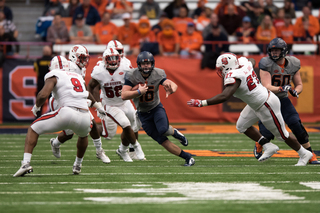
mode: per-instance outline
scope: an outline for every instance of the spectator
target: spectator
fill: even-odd
[[[182,7],[179,10],[179,15],[178,17],[174,17],[172,20],[174,24],[175,29],[179,32],[179,35],[181,35],[186,32],[187,28],[187,24],[190,22],[193,22],[193,19],[189,17],[188,18],[188,14],[186,8]]]
[[[255,41],[255,30],[252,26],[251,28],[251,21],[250,17],[246,16],[242,19],[242,26],[237,29],[236,32],[237,40],[242,42],[246,44],[251,43]]]
[[[218,58],[220,54],[227,52],[228,52],[229,48],[229,44],[223,43],[221,42],[227,42],[228,38],[227,34],[223,33],[218,25],[216,25],[211,27],[211,33],[207,35],[204,39],[205,46],[205,50],[201,63],[201,69],[208,67],[212,69],[216,69],[215,62],[217,58]],[[218,41],[222,43],[218,43],[214,44],[210,42],[218,42]]]
[[[95,35],[97,43],[102,44],[108,44],[109,41],[117,39],[118,29],[118,28],[114,23],[110,22],[111,15],[107,12],[105,12],[102,17],[102,21],[100,22],[95,25]]]
[[[189,9],[187,5],[184,0],[173,0],[173,1],[169,3],[169,4],[164,10],[164,11],[167,15],[169,19],[173,19],[171,18],[179,16],[179,9],[182,7],[186,8],[187,12],[188,15],[189,13]]]
[[[221,24],[226,30],[229,36],[230,35],[234,35],[237,28],[241,26],[241,22],[242,18],[237,12],[236,9],[233,4],[228,4],[227,7],[228,10],[227,13],[219,13],[219,19]]]
[[[5,19],[5,15],[3,11],[0,11],[0,25],[4,27],[5,33],[8,33],[13,35],[13,37],[17,39],[18,35],[18,31],[15,25],[12,21]]]
[[[215,12],[218,16],[222,16],[224,14],[228,14],[229,7],[228,9],[229,4],[233,5],[235,13],[234,11],[234,13],[238,14],[242,17],[244,17],[246,15],[245,11],[244,11],[239,7],[235,5],[234,0],[221,0],[221,1],[218,5],[214,10],[214,14]]]
[[[172,56],[176,57],[179,56],[180,43],[180,39],[178,31],[175,30],[173,22],[169,19],[165,19],[162,23],[162,31],[158,33],[157,38],[157,40],[159,44],[159,54],[162,56]]]
[[[63,17],[67,17],[67,14],[63,6],[60,1],[61,0],[50,0],[49,4],[46,7],[43,13],[43,16],[54,16],[55,14],[59,14]]]
[[[312,41],[314,36],[318,34],[320,30],[319,24],[319,20],[314,16],[312,15],[309,7],[305,6],[302,8],[303,16],[296,19],[296,22],[294,26],[294,36],[296,41]]]
[[[70,1],[66,10],[66,15],[69,17],[73,17],[74,14],[76,9],[80,4],[80,1],[78,0],[70,0]]]
[[[284,21],[284,26],[278,27],[280,28],[276,28],[277,32],[277,37],[282,38],[287,44],[288,53],[289,52],[291,52],[292,46],[294,39],[293,35],[294,33],[294,26],[292,25],[291,16],[290,14],[285,14]]]
[[[283,10],[282,8],[278,10],[277,15],[273,20],[273,24],[277,31],[278,31],[278,28],[284,26],[285,23],[284,22],[285,13],[284,8]]]
[[[106,9],[110,1],[108,0],[91,0],[91,5],[96,8],[96,9],[98,12],[100,17],[102,17],[105,12],[107,12],[107,9]]]
[[[61,20],[61,15],[59,14],[55,14],[52,24],[48,29],[47,36],[47,40],[48,42],[57,43],[61,43],[69,41],[69,33],[64,21]]]
[[[152,32],[153,30],[156,36],[157,36],[157,35],[162,29],[161,25],[164,20],[167,19],[167,14],[164,12],[162,12],[160,16],[159,21],[156,25],[152,26]]]
[[[85,17],[85,23],[88,25],[93,26],[97,23],[101,21],[100,16],[96,8],[94,7],[90,4],[90,0],[83,0],[82,4],[76,8],[73,17],[73,23],[75,23],[76,17],[80,14]]]
[[[90,26],[86,25],[85,22],[84,18],[82,14],[78,14],[75,20],[75,24],[71,26],[69,34],[70,40],[70,41],[74,43],[82,43],[93,42],[93,35]]]
[[[133,3],[126,0],[114,0],[114,8],[112,10],[112,18],[114,19],[121,18],[124,13],[132,13],[133,11]]]
[[[13,50],[12,45],[0,45],[0,66],[1,68],[3,63],[5,59],[6,54],[7,55],[15,55],[19,53],[19,45],[17,45],[15,46],[15,50]],[[4,28],[1,24],[0,27],[0,42],[17,42],[16,38],[11,34],[7,33],[6,34]]]
[[[3,11],[4,15],[5,13],[5,18],[8,20],[12,21],[13,19],[13,14],[11,9],[9,9],[11,8],[5,5],[5,0],[0,0],[0,11]]]
[[[216,7],[213,12],[218,15],[219,13],[219,11],[222,7],[224,11],[224,5],[225,7],[228,3],[228,0],[220,0],[220,1]]]
[[[212,11],[209,7],[205,7],[205,9],[200,15],[197,19],[196,22],[196,28],[197,30],[202,32],[206,26],[210,23],[210,19],[212,12]]]
[[[136,32],[137,34],[137,25],[133,22],[131,22],[131,15],[128,13],[124,13],[126,14],[123,14],[122,18],[124,22],[124,25],[118,28],[118,40],[123,44],[127,44],[128,46],[131,42],[132,43],[133,36]]]
[[[214,13],[212,13],[210,19],[210,23],[206,26],[202,32],[203,39],[204,38],[206,38],[211,32],[212,34],[212,28],[213,26],[217,26],[219,27],[221,32],[226,35],[228,35],[227,31],[224,28],[220,23],[219,20],[218,15]]]
[[[254,10],[247,13],[248,15],[251,19],[251,23],[252,27],[254,27],[256,30],[261,23],[264,17],[264,10],[262,6],[256,2],[254,5],[253,9]]]
[[[41,89],[43,88],[44,84],[44,77],[49,71],[50,64],[52,57],[52,50],[50,46],[44,46],[42,52],[43,50],[43,56],[35,61],[34,64],[34,71],[36,72],[37,76],[37,90],[35,95],[37,96]],[[42,113],[42,106],[40,110],[37,114],[37,117],[40,117]]]
[[[161,14],[161,10],[159,4],[153,0],[146,0],[141,6],[139,10],[139,18],[144,15],[148,17],[150,19],[157,19],[159,18]]]
[[[273,0],[265,0],[266,4],[264,8],[265,13],[264,11],[264,13],[270,15],[273,19],[277,17],[278,7],[274,5]]]
[[[50,15],[51,16],[42,16],[38,18],[36,25],[36,31],[35,38],[41,38],[41,40],[46,41],[47,33],[48,28],[50,27],[54,18],[54,17]]]
[[[296,18],[295,11],[294,7],[295,7],[293,2],[291,1],[293,0],[285,0],[284,2],[284,6],[283,8],[285,12],[285,14],[289,14],[293,20],[294,17],[295,18]]]
[[[207,7],[206,6],[206,2],[207,4],[208,0],[198,0],[197,7],[193,12],[192,17],[194,19],[196,19],[201,16],[202,13],[204,13]]]
[[[186,32],[183,34],[182,34],[180,42],[180,47],[181,49],[180,54],[182,58],[198,58],[198,59],[202,58],[202,54],[200,50],[200,48],[203,42],[203,39],[201,34],[195,30],[195,25],[193,22],[189,22],[191,23],[188,23]]]
[[[258,26],[256,34],[256,39],[258,43],[259,51],[260,49],[260,54],[266,54],[266,49],[267,45],[272,39],[276,38],[276,30],[272,23],[271,17],[269,15],[265,15],[265,16],[260,25],[261,26]]]
[[[136,56],[137,55],[142,51],[148,51],[154,54],[158,54],[158,48],[157,46],[155,33],[151,30],[151,26],[149,20],[146,18],[141,18],[139,21],[137,28],[137,32],[134,35],[131,42],[130,47],[131,53]]]
[[[239,6],[243,11],[247,13],[251,11],[253,11],[255,2],[255,0],[250,0],[248,1],[244,1],[240,2],[240,6]]]

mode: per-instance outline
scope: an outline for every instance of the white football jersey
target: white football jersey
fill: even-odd
[[[255,110],[259,108],[264,104],[268,97],[268,92],[266,88],[262,85],[256,75],[255,71],[253,70],[252,63],[247,60],[240,58],[238,63],[243,66],[238,69],[232,70],[227,73],[224,78],[224,86],[236,83],[236,79],[242,80],[240,85],[234,94],[234,96],[240,99],[249,105],[253,109]]]
[[[86,72],[86,68],[84,68],[80,69],[78,65],[73,62],[69,61],[69,70],[70,72],[74,72],[80,75],[84,78],[85,78]]]
[[[121,62],[119,63],[124,63],[125,67],[127,67],[129,69],[133,69],[133,67],[130,60],[124,56],[121,58]]]
[[[121,62],[119,66],[113,74],[109,74],[111,73],[105,68],[104,63],[103,61],[100,61],[94,68],[91,74],[91,77],[99,82],[101,89],[102,92],[99,97],[103,99],[103,103],[109,106],[118,106],[122,105],[125,101],[122,100],[121,95],[122,88],[125,80],[124,79],[125,73],[131,68],[129,68],[127,63],[123,63]]]
[[[75,107],[84,109],[88,109],[87,100],[89,94],[85,86],[85,82],[81,75],[78,74],[73,72],[69,72],[58,70],[53,70],[51,71],[45,75],[45,80],[51,77],[55,76],[57,79],[57,83],[54,88],[52,92],[54,96],[55,100],[57,100],[60,107],[66,106],[71,107]]]

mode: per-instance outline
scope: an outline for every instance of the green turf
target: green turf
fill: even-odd
[[[84,160],[81,175],[72,175],[72,167],[76,152],[76,137],[61,146],[62,157],[58,160],[52,155],[49,139],[55,135],[41,135],[34,151],[31,163],[35,172],[14,179],[12,175],[19,169],[23,154],[25,135],[0,135],[1,148],[0,153],[0,212],[42,212],[69,212],[103,212],[110,213],[121,212],[158,213],[179,212],[217,212],[221,213],[228,212],[247,213],[282,212],[299,213],[310,212],[314,213],[319,212],[320,201],[320,167],[316,165],[308,165],[304,167],[295,167],[298,158],[271,158],[268,162],[260,163],[254,158],[238,157],[194,157],[197,163],[191,167],[183,167],[184,160],[169,153],[146,135],[140,135],[139,140],[146,155],[147,161],[135,161],[131,163],[126,163],[119,159],[115,152],[119,144],[119,134],[111,141],[103,140],[103,147],[111,160],[111,164],[106,165],[95,157],[95,150],[91,138]],[[187,150],[252,151],[254,143],[241,134],[207,134],[203,135],[191,134],[187,135],[190,145],[184,149]],[[320,150],[320,134],[310,134],[310,140],[314,150]],[[282,149],[290,149],[282,142],[274,141]],[[175,143],[181,147],[180,143],[174,139],[170,138]],[[307,186],[301,182],[306,182]]]

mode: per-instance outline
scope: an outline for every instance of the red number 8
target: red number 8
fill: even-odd
[[[77,78],[71,78],[71,81],[74,86],[73,90],[74,89],[76,92],[83,92],[83,90],[82,86],[80,82]]]

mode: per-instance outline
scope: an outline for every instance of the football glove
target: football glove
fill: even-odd
[[[40,111],[41,107],[36,107],[38,106],[34,105],[31,111],[33,112],[34,116],[37,116],[37,112]]]
[[[202,107],[202,103],[201,100],[197,99],[191,99],[191,100],[186,103],[190,106],[188,107]]]
[[[299,95],[298,92],[295,90],[290,88],[289,93],[290,91],[290,93],[293,97],[297,97],[298,99]]]
[[[97,117],[101,117],[99,118],[103,119],[105,118],[107,114],[104,109],[101,103],[102,102],[95,102],[93,105],[93,107],[95,107],[100,116]]]
[[[282,87],[280,86],[278,90],[281,92],[287,92],[291,89],[291,85],[287,85],[283,86]]]

